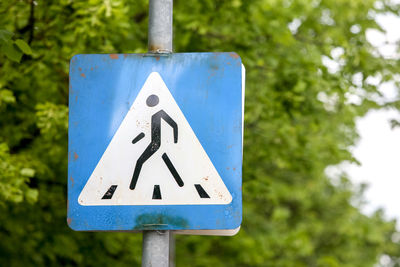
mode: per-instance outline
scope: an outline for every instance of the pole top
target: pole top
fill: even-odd
[[[149,18],[148,41],[148,48],[150,53],[161,54],[167,54],[172,53],[173,33],[172,27],[173,19],[173,0],[149,0]]]

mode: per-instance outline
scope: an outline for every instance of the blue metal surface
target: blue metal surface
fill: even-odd
[[[138,230],[199,230],[232,229],[239,227],[242,219],[242,122],[243,118],[242,93],[242,70],[240,57],[234,53],[183,53],[164,56],[151,56],[144,54],[103,54],[77,55],[72,58],[70,64],[69,129],[68,203],[68,225],[75,230],[107,231]],[[151,72],[158,72],[162,77],[232,196],[232,202],[227,205],[184,205],[134,206],[83,206],[78,203],[78,197],[90,176],[147,78]]]

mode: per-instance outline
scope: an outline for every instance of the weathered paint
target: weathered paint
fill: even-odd
[[[232,58],[237,59],[239,58],[239,55],[237,53],[231,52],[233,53],[229,53],[229,54]]]
[[[70,90],[69,143],[69,150],[71,157],[69,161],[68,175],[74,179],[68,179],[68,197],[69,201],[68,222],[71,228],[77,230],[117,231],[142,230],[190,230],[234,229],[240,226],[242,215],[242,197],[241,193],[242,163],[243,99],[241,59],[234,53],[189,53],[185,54],[170,54],[152,55],[146,54],[78,55],[71,58],[70,71],[70,81],[74,91]],[[233,199],[228,205],[200,205],[136,206],[132,205],[118,206],[83,206],[78,203],[78,197],[88,179],[139,92],[149,74],[155,71],[160,73],[174,98],[221,176]],[[74,100],[79,94],[79,102]]]
[[[119,58],[118,54],[111,54],[108,56],[112,59],[118,59]]]

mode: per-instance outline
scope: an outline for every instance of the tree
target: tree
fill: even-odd
[[[324,172],[326,167],[346,160],[355,161],[348,149],[358,139],[353,120],[373,108],[382,108],[375,100],[379,86],[370,82],[370,77],[379,77],[380,83],[391,80],[397,82],[395,74],[399,72],[399,62],[382,57],[367,41],[365,35],[367,29],[381,30],[373,17],[389,12],[399,16],[400,6],[386,1],[364,0],[279,1],[261,0],[220,0],[216,1],[174,0],[174,48],[177,52],[194,51],[237,51],[247,68],[243,182],[244,219],[241,231],[234,237],[177,236],[177,266],[352,266],[374,266],[383,253],[398,262],[400,249],[394,222],[385,220],[380,210],[368,217],[359,211],[362,200],[362,188],[352,185],[344,174],[336,180],[329,179]],[[118,266],[139,265],[141,254],[140,234],[114,233],[81,233],[70,230],[66,223],[68,64],[73,54],[84,53],[147,52],[147,0],[83,1],[12,1],[0,2],[0,204],[0,256],[2,264],[13,266],[91,265]],[[399,102],[388,104],[398,108]],[[335,64],[336,70],[325,63]]]

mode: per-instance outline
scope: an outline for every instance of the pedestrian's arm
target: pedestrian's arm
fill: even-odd
[[[139,141],[146,135],[142,132],[143,133],[137,134],[139,135],[135,137],[132,141],[133,144],[137,143]]]
[[[176,123],[166,112],[162,110],[162,111],[161,115],[164,120],[173,128],[174,138],[174,143],[177,143],[178,139],[178,127]]]

